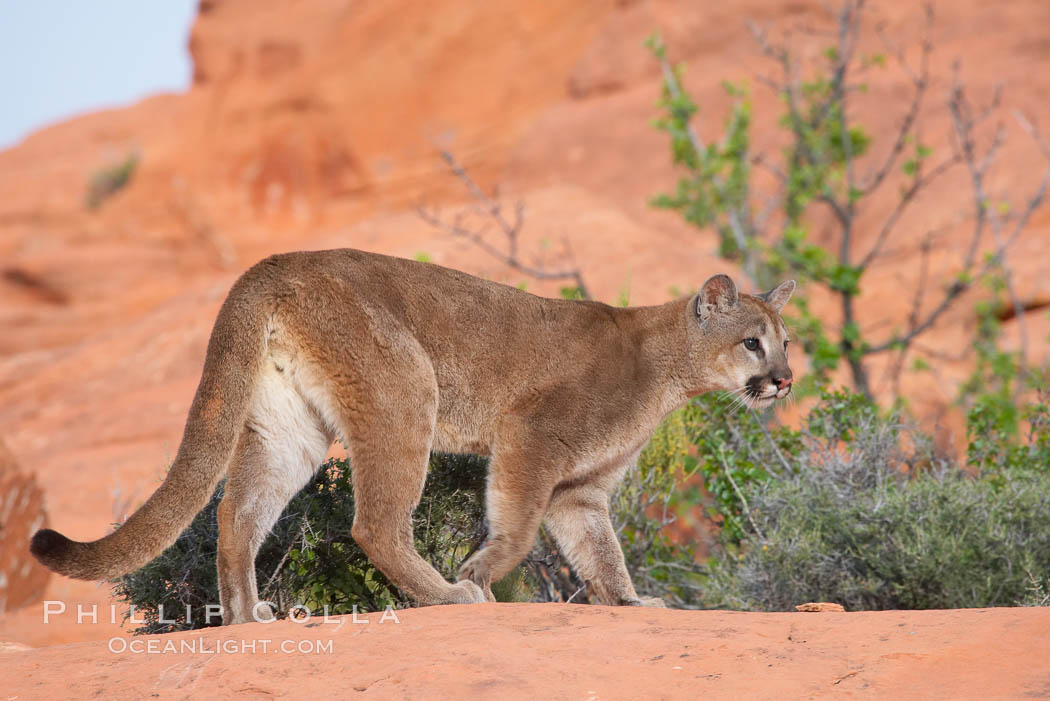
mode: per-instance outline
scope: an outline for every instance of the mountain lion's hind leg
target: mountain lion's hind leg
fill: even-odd
[[[319,465],[332,441],[315,416],[297,394],[275,381],[264,379],[259,388],[253,415],[242,432],[235,457],[231,462],[223,498],[218,509],[219,534],[217,568],[224,625],[272,618],[269,608],[258,604],[255,559],[260,547],[286,505],[311,478]]]
[[[304,380],[309,395],[315,396],[343,434],[350,455],[355,514],[351,535],[376,567],[398,588],[421,605],[484,602],[482,590],[469,583],[450,584],[415,550],[411,517],[421,497],[437,415],[439,386],[428,356],[414,336],[384,306],[365,304],[337,284],[320,294],[298,300],[312,324],[295,323],[294,334],[311,357]]]

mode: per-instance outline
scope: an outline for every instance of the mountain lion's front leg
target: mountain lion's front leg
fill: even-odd
[[[481,587],[489,601],[494,601],[490,583],[500,580],[523,560],[532,547],[553,487],[557,480],[554,466],[565,462],[561,460],[554,461],[550,451],[520,447],[509,448],[505,442],[496,449],[491,466],[486,497],[486,512],[489,534],[484,548],[475,554],[461,567],[459,581],[468,580]]]
[[[576,572],[603,605],[664,606],[663,600],[653,597],[639,598],[629,576],[622,551],[611,522],[608,506],[609,493],[602,485],[593,483],[585,484],[556,489],[546,515],[546,522],[549,530]]]

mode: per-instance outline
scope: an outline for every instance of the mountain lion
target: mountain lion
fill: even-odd
[[[224,624],[252,621],[258,600],[254,563],[259,547],[289,500],[309,481],[335,438],[343,439],[350,453],[356,512],[351,535],[390,581],[422,605],[493,601],[490,585],[521,563],[543,520],[570,562],[601,603],[609,605],[661,605],[658,599],[642,602],[631,583],[608,513],[609,493],[636,458],[660,419],[695,395],[714,390],[736,391],[752,407],[764,407],[789,394],[793,377],[787,359],[788,332],[779,314],[795,287],[791,280],[760,296],[741,294],[725,274],[709,278],[695,296],[654,307],[618,308],[595,302],[548,299],[432,264],[346,249],[273,255],[254,266],[235,283],[220,310],[208,345],[202,377],[189,413],[182,442],[164,483],[122,526],[96,542],[75,542],[48,528],[34,534],[31,552],[50,569],[76,579],[107,580],[141,567],[167,548],[205,505],[223,476],[228,480],[219,510],[218,573]],[[486,494],[489,537],[486,545],[463,565],[457,584],[448,583],[415,550],[410,517],[421,496],[431,450],[492,455]]]

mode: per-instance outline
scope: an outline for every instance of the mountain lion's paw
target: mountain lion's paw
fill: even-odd
[[[451,586],[447,600],[442,603],[457,604],[484,603],[487,599],[484,591],[476,584],[469,580],[463,580]]]
[[[492,602],[496,600],[492,593],[490,584],[491,578],[489,565],[486,556],[489,552],[483,549],[474,555],[461,567],[458,578],[461,581],[471,581],[480,587],[484,593],[487,601]]]
[[[657,608],[667,608],[666,603],[660,597],[638,597],[640,598],[629,599],[625,600],[623,605],[632,606],[652,607]]]
[[[485,550],[482,549],[469,558],[461,567],[457,578],[461,581],[469,580],[476,583],[485,581],[488,577],[489,569],[485,557]]]

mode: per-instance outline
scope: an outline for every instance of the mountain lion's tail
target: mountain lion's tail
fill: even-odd
[[[179,450],[165,480],[151,497],[124,523],[111,534],[92,542],[76,542],[49,528],[38,531],[31,540],[30,551],[43,564],[54,571],[76,579],[93,580],[112,579],[143,566],[167,548],[208,502],[232,457],[245,422],[264,354],[266,317],[263,302],[252,291],[256,286],[247,274],[235,284],[220,310],[209,341],[202,377],[192,404]]]

